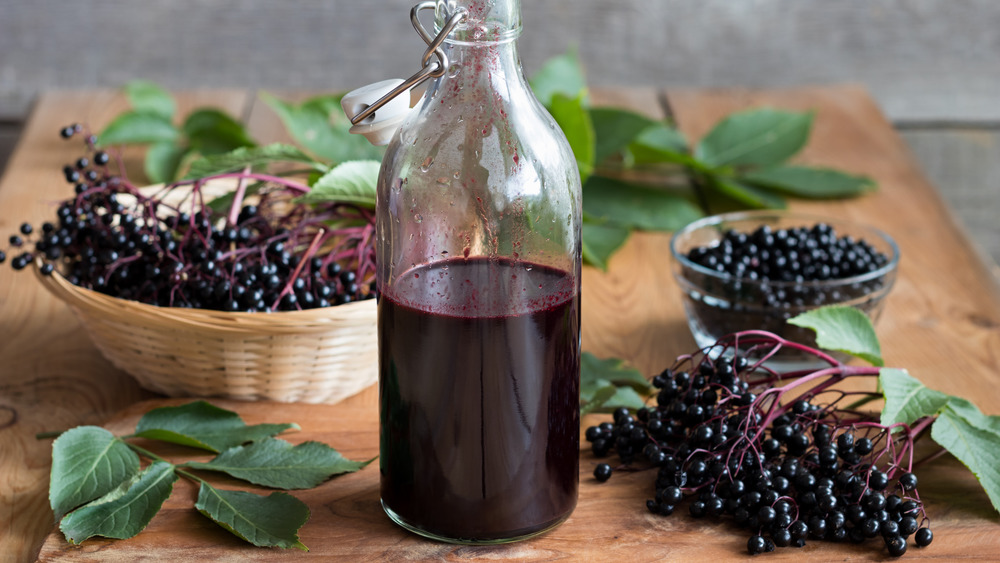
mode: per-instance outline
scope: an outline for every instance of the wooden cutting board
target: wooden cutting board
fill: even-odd
[[[356,473],[337,477],[316,488],[292,493],[308,505],[312,516],[299,533],[310,552],[251,547],[194,510],[197,487],[181,478],[168,501],[144,532],[129,540],[90,539],[81,545],[69,545],[57,530],[48,536],[38,557],[42,561],[267,561],[312,559],[352,561],[453,560],[584,561],[725,560],[745,557],[748,533],[725,521],[694,520],[683,509],[668,518],[651,514],[645,508],[645,500],[653,495],[654,471],[618,472],[606,483],[598,483],[591,475],[598,460],[585,450],[580,458],[580,489],[578,507],[565,523],[539,538],[502,546],[460,546],[431,542],[408,532],[390,522],[379,504],[378,462]],[[921,495],[927,504],[935,536],[934,544],[924,549],[910,548],[905,558],[973,559],[994,560],[1000,551],[1000,523],[972,474],[950,457],[942,457],[918,471]],[[248,424],[267,422],[297,422],[303,429],[285,437],[294,443],[315,439],[329,444],[351,459],[369,459],[378,454],[377,410],[370,389],[364,399],[338,405],[315,405],[213,401],[217,405],[239,412]],[[768,560],[886,559],[887,555],[879,539],[859,546],[811,541],[802,549],[784,548],[763,556]],[[131,432],[141,414],[154,407],[183,404],[189,400],[165,399],[137,403],[109,421],[106,427],[119,435]],[[153,445],[174,461],[188,459],[198,451]],[[237,482],[206,474],[202,475],[226,488],[244,488]],[[592,424],[607,416],[590,415],[583,424]]]

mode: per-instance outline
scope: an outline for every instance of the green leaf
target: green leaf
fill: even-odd
[[[976,426],[966,418],[966,414],[949,404],[943,410],[931,427],[931,436],[933,440],[946,449],[973,472],[986,492],[996,510],[1000,511],[1000,450],[997,446],[1000,441],[1000,433],[993,424],[986,428]]]
[[[597,410],[605,411],[624,406],[633,409],[641,408],[645,402],[640,393],[649,393],[651,387],[639,371],[627,365],[623,360],[611,358],[601,360],[592,354],[584,352],[581,358],[581,383],[580,387],[582,410],[583,414]]]
[[[535,95],[544,105],[548,107],[556,94],[562,94],[570,98],[576,98],[584,91],[583,103],[587,105],[586,94],[586,83],[583,69],[576,52],[573,50],[562,55],[549,59],[535,75],[531,78],[530,83]]]
[[[630,366],[623,360],[616,358],[601,359],[590,353],[584,352],[581,357],[581,382],[596,380],[605,380],[618,385],[626,385],[638,391],[647,392],[652,389],[649,383],[638,370]]]
[[[276,112],[291,136],[308,151],[320,158],[336,163],[353,160],[381,159],[384,149],[372,146],[363,136],[349,134],[350,122],[342,113],[340,105],[341,95],[315,97],[298,105],[286,102],[266,93],[261,93],[262,100]]]
[[[318,442],[306,442],[295,446],[283,440],[269,438],[244,446],[238,446],[224,451],[208,463],[192,462],[185,464],[192,468],[224,472],[234,477],[262,486],[284,489],[303,489],[315,487],[335,475],[357,471],[371,463],[348,460],[328,445]]]
[[[125,85],[124,90],[132,109],[138,112],[155,114],[164,118],[169,122],[173,117],[176,111],[176,106],[172,96],[156,83],[144,80],[132,80]]]
[[[217,452],[246,443],[273,436],[291,428],[299,429],[296,424],[262,424],[247,426],[237,413],[214,406],[204,401],[199,401],[176,407],[165,407],[154,409],[145,414],[138,422],[135,436],[154,439]]]
[[[166,141],[155,143],[148,148],[144,162],[144,171],[149,181],[155,184],[172,182],[176,177],[183,160],[190,150],[188,147],[176,145],[172,142]]]
[[[132,111],[127,111],[117,116],[99,135],[98,144],[104,146],[118,144],[174,142],[181,136],[179,130],[171,123],[170,119],[155,113]]]
[[[1000,416],[989,416],[985,415],[972,403],[966,399],[953,396],[949,396],[948,406],[953,413],[964,418],[967,421],[975,426],[1000,435]]]
[[[49,494],[50,505],[57,519],[74,508],[105,495],[136,474],[140,467],[139,458],[125,443],[103,428],[92,426],[80,426],[67,431],[60,435],[53,444]]]
[[[182,127],[190,145],[193,149],[203,154],[219,154],[226,153],[241,147],[253,147],[257,145],[249,136],[242,125],[230,116],[219,110],[210,108],[201,108],[189,114]]]
[[[376,194],[380,163],[372,160],[343,162],[319,178],[311,187],[310,192],[296,199],[295,202],[314,203],[320,203],[333,201],[351,203],[372,209],[375,205]]]
[[[582,252],[584,261],[605,271],[608,269],[608,262],[612,254],[625,244],[630,234],[628,229],[616,226],[594,223],[585,219],[582,224]]]
[[[200,512],[240,538],[257,546],[266,547],[296,548],[308,552],[308,548],[299,541],[298,532],[302,525],[309,519],[310,511],[305,504],[289,494],[276,492],[266,497],[246,492],[216,489],[203,481],[195,506]]]
[[[680,196],[664,191],[642,187],[620,181],[593,175],[583,186],[583,208],[585,215],[614,226],[647,230],[673,230],[681,227],[702,216],[692,203]]]
[[[671,125],[661,122],[643,131],[628,147],[635,164],[646,164],[673,163],[686,165],[701,170],[709,170],[700,163],[694,160],[689,154],[690,149],[686,139],[681,132]]]
[[[754,208],[782,209],[786,207],[786,202],[781,196],[742,182],[738,180],[713,174],[702,175],[710,186],[720,193],[744,205]]]
[[[591,391],[588,395],[586,401],[581,394],[581,405],[580,412],[581,416],[594,412],[598,412],[611,398],[615,396],[618,390],[615,386],[610,384]]]
[[[695,147],[695,157],[711,167],[747,165],[768,166],[780,164],[799,151],[807,141],[813,121],[813,112],[796,113],[764,108],[745,111],[732,114],[722,120]]]
[[[133,537],[145,528],[171,493],[173,484],[177,479],[173,465],[164,461],[156,461],[140,473],[99,499],[74,511],[61,520],[60,529],[69,542],[78,544],[93,536],[100,536],[118,539],[124,539]]]
[[[624,406],[634,411],[643,408],[645,405],[646,399],[637,392],[631,387],[622,387],[620,386],[615,388],[615,394],[604,402],[600,407],[601,410],[610,411]]]
[[[863,359],[876,366],[884,366],[880,345],[871,320],[867,315],[854,307],[844,306],[828,306],[803,313],[787,321],[791,324],[816,331],[816,342],[819,347],[827,350],[843,352]]]
[[[560,93],[555,93],[548,109],[566,137],[575,156],[581,177],[581,181],[585,181],[593,171],[595,160],[595,131],[589,115],[583,104],[583,92],[573,99]]]
[[[877,188],[875,182],[869,177],[852,175],[832,169],[797,166],[779,166],[751,172],[740,177],[742,181],[754,184],[802,198],[820,199],[852,197]]]
[[[898,423],[910,424],[922,417],[936,415],[949,401],[949,396],[945,394],[928,388],[915,378],[911,376],[904,370],[887,368],[880,370],[879,381],[886,401],[881,414],[881,424],[888,426]]]
[[[262,167],[274,162],[292,162],[304,164],[318,171],[326,172],[328,167],[318,162],[295,146],[279,143],[275,143],[258,147],[241,147],[223,154],[205,156],[192,163],[186,178],[201,178],[229,172],[241,170],[247,167],[254,169]]]
[[[641,133],[657,125],[656,121],[640,114],[626,110],[614,108],[595,108],[590,110],[590,115],[596,136],[595,163],[600,163],[609,157],[620,152],[639,138]]]

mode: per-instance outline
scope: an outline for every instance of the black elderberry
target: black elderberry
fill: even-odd
[[[754,535],[749,538],[747,545],[747,550],[750,555],[756,555],[765,552],[766,546],[766,541],[762,536],[758,535]]]
[[[873,445],[871,441],[867,438],[861,438],[855,441],[854,450],[858,455],[863,456],[868,455],[873,450]]]
[[[612,473],[612,469],[610,465],[606,463],[601,463],[596,466],[593,474],[596,480],[600,482],[605,482],[611,477]]]
[[[585,433],[585,437],[588,442],[593,442],[598,438],[602,437],[603,433],[601,429],[597,426],[591,426],[586,429]]]
[[[915,501],[911,500],[907,500],[900,504],[899,511],[900,514],[905,515],[915,516],[918,510],[919,506]]]
[[[885,507],[886,502],[885,498],[882,494],[875,491],[868,491],[864,496],[862,500],[862,504],[868,513],[881,510]]]
[[[933,540],[933,532],[928,528],[925,527],[917,529],[914,539],[915,544],[919,547],[925,547],[931,544]]]
[[[895,557],[903,556],[907,549],[907,543],[906,539],[899,536],[895,536],[886,539],[886,545],[889,555]]]
[[[873,469],[869,475],[868,486],[877,491],[883,491],[888,485],[888,478],[886,474]]]
[[[758,522],[763,525],[767,525],[776,520],[777,514],[774,508],[770,506],[762,506],[757,513]]]
[[[809,526],[804,522],[800,520],[796,520],[790,525],[788,529],[793,540],[800,539],[805,539],[809,533]]]
[[[789,437],[786,444],[790,453],[793,455],[803,455],[809,447],[810,442],[808,436],[802,433],[796,433]]]
[[[623,424],[622,419],[627,416],[630,416],[630,410],[626,407],[619,407],[611,414],[615,423],[620,425]]]
[[[865,536],[865,537],[872,538],[879,534],[881,527],[881,522],[875,518],[869,517],[862,521],[860,527]]]
[[[891,513],[898,513],[898,509],[902,502],[902,500],[897,494],[891,494],[886,497],[886,502],[885,509]]]
[[[917,478],[915,474],[907,472],[900,476],[899,481],[900,486],[906,491],[911,491],[917,487]]]
[[[700,518],[704,517],[707,513],[707,508],[705,502],[699,500],[691,503],[689,509],[691,516],[696,518]]]
[[[678,486],[671,486],[664,488],[661,492],[663,499],[660,501],[669,504],[677,505],[683,498],[683,492]]]
[[[912,516],[903,516],[899,522],[899,534],[906,537],[918,531],[918,521]]]
[[[608,454],[610,450],[613,445],[612,441],[605,438],[597,438],[592,444],[592,450],[593,454],[597,457],[604,457]]]

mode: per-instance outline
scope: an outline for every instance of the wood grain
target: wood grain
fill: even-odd
[[[904,367],[933,387],[974,399],[988,413],[999,413],[1000,291],[930,185],[921,177],[905,148],[867,94],[857,86],[762,92],[670,92],[679,123],[691,139],[700,137],[723,113],[756,104],[817,110],[816,130],[802,161],[871,174],[882,186],[878,193],[848,202],[795,204],[796,208],[881,225],[901,243],[903,258],[899,279],[878,329],[888,363]],[[41,553],[42,560],[243,559],[269,560],[302,556],[341,560],[456,559],[590,560],[735,559],[744,554],[745,537],[723,525],[695,523],[682,514],[664,520],[645,513],[644,500],[652,493],[650,473],[621,473],[601,486],[588,477],[597,461],[585,452],[581,458],[581,499],[576,513],[562,526],[537,540],[500,548],[458,547],[425,542],[391,525],[378,506],[377,470],[374,466],[297,495],[309,504],[314,516],[302,531],[309,555],[247,548],[190,509],[194,488],[180,484],[163,512],[139,537],[119,542],[93,540],[74,548],[56,534],[49,536]],[[142,396],[129,379],[110,370],[74,329],[73,320],[34,288],[34,281],[0,268],[0,382],[4,402],[16,391],[18,413],[29,406],[34,419],[23,413],[17,427],[0,430],[0,446],[4,447],[1,500],[8,533],[0,550],[22,560],[51,524],[44,496],[48,453],[31,438],[34,432],[99,419]],[[666,234],[639,234],[612,258],[608,273],[587,269],[583,281],[583,348],[602,356],[624,357],[648,375],[660,371],[675,355],[690,351],[693,343],[684,322],[678,290],[670,275]],[[921,491],[934,521],[936,541],[928,550],[912,550],[907,557],[992,559],[1000,548],[1000,525],[974,478],[955,461],[943,457],[920,471]],[[46,95],[0,190],[0,225],[6,233],[19,218],[44,211],[33,188],[42,172],[51,170],[75,154],[55,142],[54,131],[98,95]],[[321,439],[357,459],[378,451],[374,389],[337,406],[224,403],[253,422],[294,420],[304,427],[292,440]],[[780,550],[768,558],[883,559],[880,549],[813,543],[801,550]],[[621,104],[656,116],[660,110],[653,90],[594,92],[596,102]],[[125,432],[143,410],[163,402],[136,405],[112,421],[112,428]],[[256,105],[249,118],[258,137],[277,132],[256,115]]]
[[[581,455],[579,505],[568,520],[552,531],[534,540],[503,546],[457,546],[427,541],[392,524],[379,505],[379,478],[377,461],[358,473],[338,477],[314,489],[292,493],[308,505],[312,516],[300,531],[300,540],[310,548],[309,553],[256,548],[237,539],[193,510],[197,488],[182,478],[162,510],[139,536],[123,541],[92,539],[78,546],[68,544],[57,532],[47,538],[39,556],[39,561],[278,561],[310,559],[328,561],[452,561],[467,560],[568,561],[726,561],[744,558],[747,535],[726,523],[699,521],[679,512],[671,517],[654,516],[644,509],[645,500],[652,495],[654,471],[617,472],[608,483],[598,483],[591,475],[598,461],[588,452]],[[953,459],[935,462],[932,475],[921,473],[921,497],[929,505],[936,541],[926,549],[911,548],[906,560],[929,558],[942,559],[990,560],[1000,548],[1000,525],[973,477]],[[300,405],[214,401],[217,405],[238,411],[248,423],[297,421],[303,430],[286,437],[295,444],[312,439],[326,442],[351,459],[368,459],[378,454],[377,409],[372,406],[344,405]],[[879,541],[859,546],[811,541],[802,549],[780,549],[766,556],[768,561],[786,561],[847,559],[869,561],[886,559]],[[105,426],[120,435],[131,431],[142,413],[153,407],[182,404],[184,400],[162,399],[133,405]],[[190,459],[195,451],[167,447],[167,457],[175,461]],[[607,417],[593,414],[583,422],[589,425]]]
[[[114,368],[96,350],[67,307],[44,291],[30,272],[14,272],[6,263],[0,269],[0,531],[0,559],[21,560],[35,552],[53,523],[47,497],[51,442],[35,440],[35,433],[101,422],[128,405],[154,395],[139,388],[132,378]],[[86,123],[98,130],[127,106],[121,96],[111,92],[46,94],[38,103],[0,185],[0,231],[5,239],[25,220],[37,226],[55,217],[53,202],[71,196],[73,188],[62,179],[61,167],[83,153],[82,141],[63,141],[58,134],[59,128],[74,122]],[[212,103],[239,115],[247,98],[241,91],[203,92],[178,97],[180,112]],[[139,163],[132,157],[131,167]]]

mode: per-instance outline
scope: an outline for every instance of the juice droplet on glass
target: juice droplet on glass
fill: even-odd
[[[423,219],[421,214],[417,213],[419,214],[414,214],[413,218],[416,223],[421,223]]]
[[[421,165],[421,171],[423,172],[427,172],[432,165],[433,163],[433,157],[427,157],[423,162]]]

